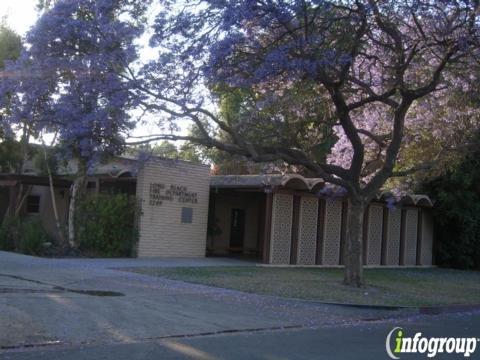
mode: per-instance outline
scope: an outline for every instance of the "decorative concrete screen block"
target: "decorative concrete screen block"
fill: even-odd
[[[140,236],[138,247],[138,257],[201,257],[205,256],[209,193],[210,186],[209,167],[184,161],[153,158],[146,162],[140,170],[137,180],[137,195],[141,208],[141,215],[138,220]]]
[[[400,242],[401,234],[401,209],[395,209],[388,209],[388,229],[386,245],[386,265],[390,265],[392,266],[399,265]]]
[[[383,225],[383,206],[373,205],[369,207],[368,226],[367,253],[366,255],[367,265],[381,265],[381,253]]]
[[[418,209],[409,209],[406,211],[405,224],[405,234],[404,257],[404,265],[416,265],[416,256],[417,238],[418,216]]]
[[[273,198],[271,231],[270,254],[270,264],[290,264],[291,237],[293,204],[293,196],[286,194],[274,194]]]
[[[323,252],[322,250],[323,258],[322,264],[327,265],[338,265],[340,256],[341,229],[342,213],[342,201],[326,200],[325,207],[325,220],[324,233]]]
[[[422,215],[422,233],[421,256],[421,265],[432,265],[433,240],[433,218],[431,213],[425,210]]]
[[[315,264],[316,241],[317,235],[318,209],[318,199],[313,197],[302,197],[300,204],[300,212],[298,241],[298,250],[297,263],[303,265],[311,265]]]

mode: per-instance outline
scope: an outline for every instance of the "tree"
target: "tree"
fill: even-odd
[[[11,84],[11,73],[8,66],[19,57],[22,50],[22,44],[21,37],[12,30],[6,26],[2,19],[0,26],[0,171],[19,173],[22,171],[24,162],[30,151],[28,144],[28,138],[26,130],[22,132],[22,136],[19,143],[15,138],[15,135],[10,123],[5,120],[11,115],[12,99],[14,95],[8,85]],[[9,203],[9,207],[4,218],[4,223],[9,220],[10,215],[17,217],[30,190],[29,186],[18,185],[17,189],[11,188],[10,191],[17,192],[15,203]]]
[[[464,159],[467,152],[471,152],[478,143],[478,132],[480,128],[480,88],[479,81],[480,67],[478,62],[464,67],[460,72],[461,86],[453,86],[437,91],[434,95],[419,102],[414,106],[408,119],[409,123],[406,130],[405,140],[397,164],[398,171],[406,170],[420,163],[431,165],[406,177],[398,178],[389,180],[388,186],[396,189],[415,188],[422,184],[445,174],[455,169]]]
[[[20,54],[22,47],[21,37],[3,23],[0,23],[0,69],[4,69],[7,62],[12,61],[18,58]]]
[[[249,158],[256,162],[283,161],[291,165],[305,167],[310,173],[345,189],[349,201],[345,250],[345,284],[359,286],[363,284],[362,257],[362,229],[363,213],[369,201],[377,194],[388,179],[416,171],[420,164],[399,173],[394,169],[408,129],[412,106],[441,89],[456,86],[448,79],[456,74],[455,70],[468,65],[479,53],[479,2],[446,0],[431,2],[415,1],[340,1],[288,0],[266,1],[201,1],[193,3],[165,0],[155,23],[151,44],[158,47],[160,57],[144,67],[135,79],[143,81],[136,93],[145,96],[140,102],[145,109],[163,114],[165,123],[188,119],[197,127],[197,136],[186,136],[172,132],[160,133],[150,139],[186,140]],[[312,131],[325,127],[334,129],[339,139],[332,150],[341,150],[325,161],[311,156],[306,146],[279,129],[286,127],[285,116],[274,111],[262,111],[265,101],[271,109],[285,105],[298,112],[297,121],[301,124],[308,110]],[[218,85],[264,94],[254,105],[239,104],[248,114],[237,123],[230,125],[211,104],[218,106],[219,100],[212,91]],[[302,87],[315,89],[314,95],[296,103],[292,101],[291,92]],[[218,132],[228,134],[227,138],[219,139]],[[322,139],[319,144],[328,146],[327,140]]]
[[[234,88],[224,85],[217,85],[214,90],[215,95],[219,100],[219,115],[230,127],[237,126],[247,123],[251,124],[260,118],[278,119],[272,127],[256,129],[252,126],[255,131],[243,132],[242,136],[251,143],[265,142],[267,134],[271,141],[279,138],[295,147],[304,149],[310,158],[317,162],[325,161],[326,156],[335,142],[336,138],[328,118],[328,110],[322,102],[316,102],[316,97],[321,96],[321,90],[311,83],[302,83],[282,91],[282,102],[269,100],[270,92],[262,91],[252,88]],[[221,174],[294,173],[300,173],[305,176],[312,176],[308,169],[301,166],[289,165],[282,161],[257,163],[243,156],[232,155],[216,149],[212,149],[206,152],[207,157],[213,162],[215,172]],[[216,137],[223,142],[232,141],[227,133],[221,131]],[[320,125],[316,119],[318,113],[325,113],[325,123]],[[258,105],[262,106],[259,113]]]
[[[14,140],[8,138],[1,141],[0,144],[0,172],[5,173],[18,172],[18,165],[22,163],[23,158],[20,143]]]
[[[22,49],[21,37],[3,23],[0,23],[0,79],[4,78],[9,74],[4,71],[6,64],[18,58]],[[6,134],[10,133],[9,129],[4,121],[3,122],[4,117],[8,115],[9,101],[9,97],[7,93],[4,93],[0,99],[0,138],[5,138]],[[0,87],[1,89],[3,80],[0,80]]]
[[[25,38],[29,46],[10,70],[15,76],[10,85],[16,95],[14,104],[15,112],[10,118],[11,122],[29,121],[35,128],[37,132],[54,132],[58,134],[58,142],[68,158],[77,161],[77,171],[72,189],[69,214],[69,244],[74,247],[76,201],[84,189],[87,175],[94,164],[107,156],[122,152],[125,144],[125,137],[134,125],[127,111],[136,105],[136,101],[130,96],[131,81],[125,79],[126,68],[139,57],[134,41],[143,31],[141,16],[149,2],[134,2],[126,0],[87,0],[75,1],[62,0],[51,3]]]
[[[158,144],[154,145],[152,148],[152,155],[168,158],[178,158],[179,155],[177,147],[171,142],[165,141],[163,141]]]
[[[156,144],[149,144],[149,143],[136,146],[131,146],[127,148],[125,152],[130,155],[136,156],[140,153],[143,153],[142,157],[147,158],[150,156],[156,156],[169,159],[179,159],[193,162],[197,163],[201,163],[200,155],[197,150],[193,144],[186,143],[182,144],[179,149],[174,143],[167,141],[163,141]]]
[[[437,265],[442,266],[465,269],[480,269],[480,145],[480,133],[478,130],[472,145],[473,151],[462,151],[462,160],[450,168],[446,173],[436,177],[422,184],[420,189],[436,200],[434,214],[436,235],[435,248],[435,257]]]

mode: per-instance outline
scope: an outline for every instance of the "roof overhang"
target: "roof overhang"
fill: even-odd
[[[49,186],[50,182],[49,177],[45,176],[30,175],[18,174],[0,174],[0,186],[6,186],[8,187],[15,186],[18,184],[34,185],[43,186]],[[53,182],[53,186],[58,187],[69,188],[73,182],[64,178],[54,177]]]
[[[377,200],[382,201],[388,202],[392,198],[394,203],[405,206],[426,207],[433,207],[434,205],[433,201],[426,195],[408,194],[404,195],[401,197],[395,196],[392,192],[386,191],[377,195]]]
[[[217,189],[264,189],[264,190],[276,188],[296,190],[300,191],[315,192],[322,188],[325,184],[322,178],[307,178],[297,174],[282,175],[280,174],[273,174],[271,175],[225,175],[211,176],[210,187]]]

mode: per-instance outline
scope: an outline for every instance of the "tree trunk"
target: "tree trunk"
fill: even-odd
[[[18,218],[25,202],[28,197],[29,196],[32,189],[32,185],[29,185],[24,187],[24,185],[19,186],[20,190],[17,199],[15,203],[14,214],[14,218]]]
[[[364,284],[363,273],[362,247],[363,227],[363,219],[366,206],[364,201],[360,199],[350,199],[347,214],[347,223],[344,254],[344,284],[351,286],[360,287]]]
[[[3,225],[7,224],[8,220],[12,218],[14,218],[17,205],[16,206],[17,202],[19,187],[18,185],[14,185],[10,187],[9,188],[9,203],[7,208],[3,219],[2,224]]]
[[[62,248],[66,246],[62,227],[59,218],[57,206],[56,201],[54,185],[53,181],[53,177],[48,158],[47,151],[45,144],[43,142],[43,148],[45,164],[47,171],[49,182],[50,193],[55,222],[56,227],[61,244]]]
[[[79,160],[78,170],[77,175],[73,183],[72,187],[69,207],[68,230],[68,240],[70,248],[75,248],[77,244],[76,245],[75,236],[76,232],[75,223],[76,209],[78,204],[78,199],[81,198],[85,188],[86,178],[86,167],[82,160]]]

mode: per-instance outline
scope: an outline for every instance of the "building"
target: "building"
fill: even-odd
[[[346,199],[319,197],[320,190],[326,186],[322,179],[305,178],[299,175],[210,176],[209,166],[182,161],[152,157],[144,162],[119,157],[108,164],[97,167],[88,182],[88,189],[91,193],[112,189],[136,195],[140,209],[138,221],[139,230],[138,257],[196,257],[208,255],[247,256],[267,264],[325,265],[330,266],[342,265],[347,205]],[[387,206],[387,194],[383,194],[370,204],[365,214],[363,235],[364,241],[364,265],[412,266],[432,264],[433,223],[430,211],[432,202],[425,196],[406,196],[395,208]],[[11,210],[10,202],[18,196],[15,189],[26,186],[30,189],[23,205],[22,213],[40,216],[46,229],[53,234],[54,228],[51,198],[47,178],[35,175],[20,175],[2,174],[0,178],[0,216]],[[70,181],[65,177],[56,177],[55,182],[56,200],[63,224],[67,223]]]

